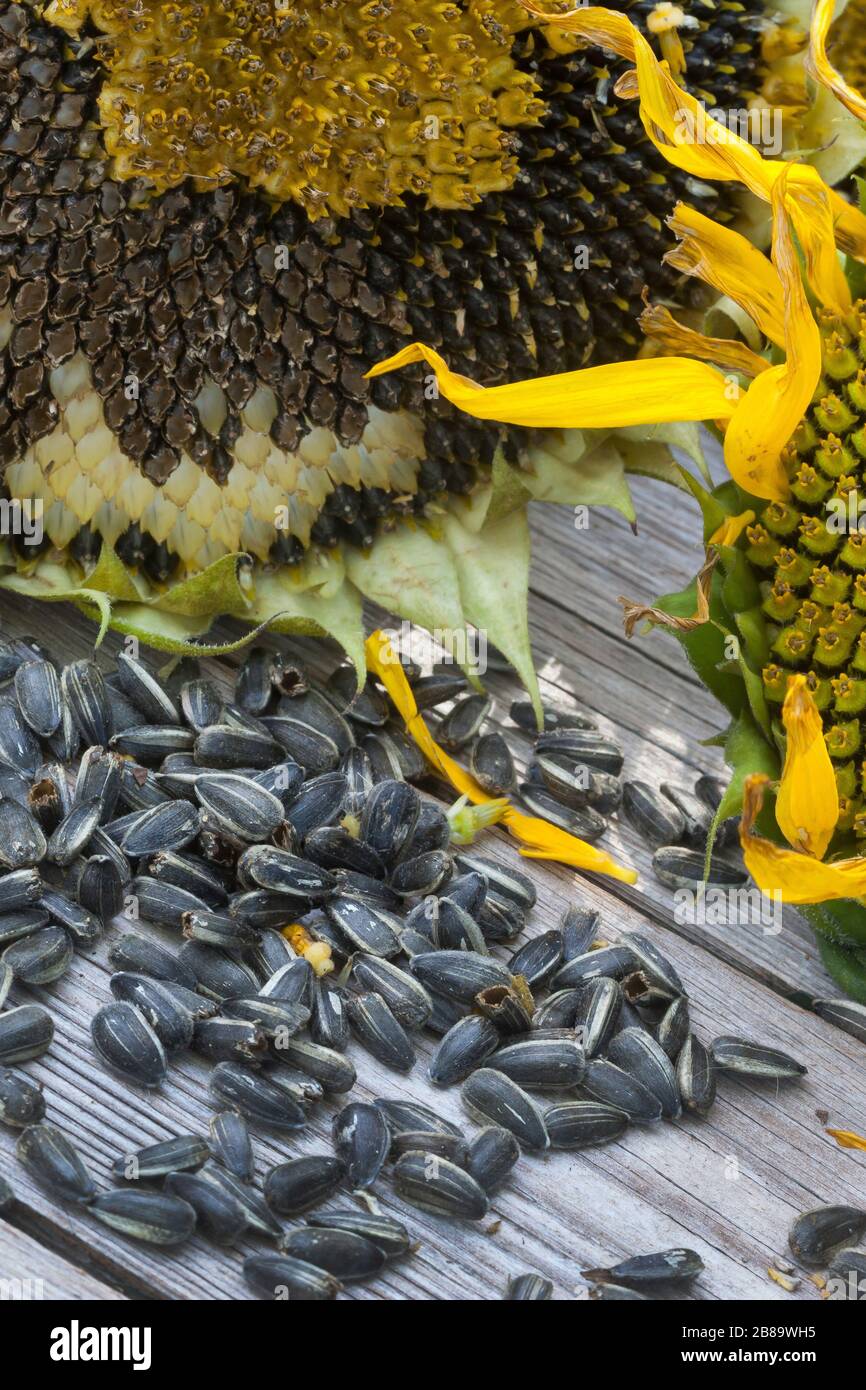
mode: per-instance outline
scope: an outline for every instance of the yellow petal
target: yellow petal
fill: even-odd
[[[740,396],[735,384],[707,364],[683,358],[648,358],[602,366],[489,388],[451,371],[439,353],[422,343],[413,343],[366,373],[370,378],[423,359],[433,368],[441,395],[473,417],[532,427],[575,428],[612,428],[640,424],[730,419]]]
[[[808,855],[783,848],[750,833],[755,820],[760,811],[769,779],[764,774],[753,774],[745,779],[743,813],[740,826],[740,839],[746,868],[762,892],[794,905],[861,897],[866,893],[866,857],[825,863]]]
[[[665,260],[679,270],[698,277],[732,299],[744,309],[767,338],[780,347],[785,339],[785,304],[778,274],[766,256],[742,235],[713,221],[691,207],[680,202],[666,221],[680,243],[665,256]]]
[[[711,362],[747,376],[754,377],[771,365],[746,345],[736,340],[711,338],[679,323],[663,305],[651,305],[642,311],[638,324],[646,336],[666,350],[674,353],[687,352],[692,357]]]
[[[740,514],[728,517],[712,534],[707,542],[708,546],[731,546],[735,544],[743,530],[755,520],[755,513],[751,510],[747,510]]]
[[[433,738],[417,709],[415,700],[402,668],[385,634],[378,629],[366,641],[367,666],[384,686],[406,725],[407,731],[434,767],[455,789],[477,805],[490,804],[501,812],[500,799],[488,796],[475,780],[440,748]],[[637,873],[618,864],[607,854],[543,820],[523,815],[509,805],[501,817],[501,822],[513,836],[524,844],[529,857],[552,859],[582,869],[607,875],[628,883],[637,881]]]
[[[825,1132],[833,1138],[841,1148],[863,1151],[866,1151],[866,1138],[854,1132],[830,1128],[827,1128]]]
[[[532,0],[520,0],[530,13],[544,16],[546,23],[580,36],[635,63],[635,83],[640,101],[640,116],[649,137],[670,163],[702,179],[742,182],[754,195],[769,203],[775,183],[787,169],[791,171],[788,192],[792,217],[809,266],[820,278],[809,282],[822,302],[840,313],[850,304],[850,294],[840,267],[832,264],[818,244],[825,227],[823,210],[815,208],[816,196],[825,200],[840,246],[857,258],[866,259],[866,216],[827,189],[814,167],[801,164],[793,167],[782,161],[765,159],[755,147],[710,116],[694,97],[680,89],[667,69],[659,62],[649,43],[624,15],[601,8],[581,6],[563,15],[549,15]],[[616,84],[619,95],[634,93],[628,74]]]
[[[781,715],[787,736],[787,748],[776,805],[777,823],[791,846],[804,851],[819,859],[823,857],[834,833],[838,817],[838,790],[832,764],[825,741],[821,717],[803,674],[790,677]]]
[[[778,179],[772,194],[773,222],[772,258],[782,286],[785,308],[785,364],[772,367],[753,380],[725,434],[724,457],[730,474],[747,493],[764,498],[783,501],[791,491],[780,454],[804,416],[821,375],[821,334],[806,298],[793,241],[786,202],[787,177]]]
[[[830,62],[826,53],[826,37],[834,16],[835,0],[816,0],[813,10],[810,32],[810,46],[806,61],[806,68],[810,75],[831,91],[850,112],[861,121],[866,121],[866,101],[856,89],[848,85],[840,73]]]

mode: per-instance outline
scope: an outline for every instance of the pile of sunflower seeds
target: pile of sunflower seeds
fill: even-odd
[[[117,1188],[100,1193],[75,1148],[46,1117],[44,1093],[17,1065],[47,1051],[55,1033],[50,1011],[33,1002],[0,1011],[0,1120],[21,1130],[17,1156],[34,1181],[125,1236],[163,1246],[179,1245],[195,1231],[227,1245],[249,1232],[272,1240],[277,1252],[247,1258],[243,1273],[261,1297],[332,1298],[350,1281],[371,1279],[414,1247],[406,1227],[381,1212],[371,1190],[385,1170],[404,1202],[442,1217],[480,1222],[522,1155],[610,1143],[632,1125],[709,1113],[723,1072],[775,1083],[803,1076],[806,1068],[781,1052],[735,1036],[703,1043],[691,1029],[687,994],[673,966],[643,934],[599,942],[597,914],[572,907],[558,926],[513,949],[536,899],[531,879],[466,847],[452,855],[450,819],[411,784],[428,773],[417,749],[393,723],[385,696],[371,681],[358,695],[352,670],[338,667],[323,690],[312,687],[304,671],[265,649],[253,648],[239,669],[233,703],[184,662],[165,686],[127,654],[107,678],[91,660],[58,668],[34,643],[0,643],[0,847],[0,1009],[12,984],[50,985],[130,902],[143,920],[181,934],[177,952],[127,929],[109,947],[111,996],[91,1019],[92,1046],[103,1064],[135,1086],[159,1087],[175,1058],[189,1048],[212,1064],[208,1086],[214,1114],[209,1136],[183,1134],[116,1160]],[[434,1088],[459,1087],[464,1110],[480,1128],[470,1137],[427,1105],[382,1097],[369,1104],[346,1099],[357,1080],[349,1040],[399,1074],[416,1065],[415,1035],[425,1028],[440,1037],[428,1071]],[[439,725],[438,736],[451,750],[469,747],[473,771],[490,790],[508,791],[515,780],[510,754],[501,735],[480,733],[490,703],[464,694]],[[248,1124],[287,1134],[303,1129],[314,1106],[325,1097],[339,1097],[331,1151],[276,1164],[256,1191]],[[595,1298],[641,1297],[641,1284],[695,1278],[701,1263],[695,1252],[673,1251],[593,1272]],[[466,684],[450,670],[426,676],[406,664],[416,701],[426,711],[461,694]],[[547,715],[554,726],[538,739],[536,764],[556,766],[550,738],[590,739],[578,717]],[[615,797],[616,757],[600,768],[604,739],[594,738],[594,787]],[[529,808],[552,819],[549,795],[532,779],[521,788]],[[345,1190],[368,1195],[368,1209],[317,1210]],[[529,1274],[506,1297],[546,1298],[547,1281]],[[491,954],[491,945],[510,947],[507,961]]]

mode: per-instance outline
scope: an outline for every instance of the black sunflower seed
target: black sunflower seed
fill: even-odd
[[[212,1071],[209,1084],[209,1092],[220,1105],[236,1109],[247,1118],[281,1131],[291,1131],[303,1128],[306,1122],[306,1112],[277,1077],[256,1072],[234,1062],[219,1062]]]
[[[196,1173],[173,1171],[166,1178],[164,1186],[165,1192],[185,1202],[195,1212],[196,1230],[219,1246],[233,1245],[247,1229],[246,1211],[236,1197]]]
[[[189,1204],[173,1194],[133,1190],[119,1190],[99,1195],[90,1203],[89,1210],[97,1219],[122,1234],[146,1243],[167,1246],[180,1245],[193,1234],[196,1222],[195,1212]]]
[[[559,1149],[576,1150],[610,1142],[620,1137],[628,1127],[628,1116],[619,1108],[592,1100],[579,1100],[560,1103],[547,1109],[544,1116],[551,1147]]]
[[[242,1181],[251,1181],[254,1171],[253,1152],[247,1124],[242,1115],[236,1110],[222,1110],[212,1117],[209,1130],[209,1146],[214,1156],[229,1172]]]
[[[414,1150],[402,1155],[394,1167],[393,1177],[395,1189],[400,1196],[411,1204],[441,1216],[469,1220],[481,1220],[489,1211],[489,1199],[485,1191],[471,1175],[447,1159],[437,1155]]]
[[[346,1177],[345,1165],[340,1157],[316,1154],[299,1157],[275,1166],[269,1172],[264,1184],[265,1200],[273,1211],[279,1215],[296,1216],[326,1201],[339,1189]]]
[[[133,1182],[147,1181],[179,1171],[198,1168],[211,1156],[207,1141],[198,1135],[180,1135],[120,1156],[113,1161],[111,1168],[113,1176],[118,1179]]]
[[[62,692],[83,740],[89,746],[96,745],[107,747],[114,730],[112,711],[103,677],[99,667],[93,662],[81,660],[64,667],[61,677]]]
[[[436,1085],[446,1087],[462,1081],[485,1062],[498,1047],[500,1040],[499,1032],[490,1020],[479,1015],[471,1014],[457,1021],[441,1039],[430,1061],[429,1070],[430,1080]]]
[[[582,1084],[582,1092],[590,1099],[623,1111],[633,1122],[652,1123],[662,1119],[662,1104],[659,1098],[650,1091],[635,1077],[607,1060],[595,1059],[588,1062]]]
[[[72,961],[73,951],[72,942],[67,932],[60,926],[48,926],[8,946],[3,950],[2,958],[11,969],[15,978],[26,985],[44,985],[54,982],[64,974]]]
[[[46,1105],[41,1083],[21,1072],[7,1067],[0,1067],[0,1121],[11,1127],[22,1128],[38,1124],[45,1117]]]
[[[461,1100],[468,1113],[481,1124],[494,1124],[510,1130],[523,1148],[541,1150],[548,1148],[549,1139],[542,1111],[533,1099],[516,1083],[504,1074],[488,1068],[481,1068],[470,1075],[461,1088]]]
[[[311,1214],[307,1219],[308,1225],[319,1228],[349,1232],[363,1237],[377,1247],[388,1260],[410,1253],[412,1246],[410,1236],[405,1226],[392,1217],[359,1210],[338,1210],[320,1214]]]
[[[43,1056],[50,1046],[54,1035],[54,1024],[50,1013],[39,1005],[27,1004],[6,1011],[0,1015],[0,1065],[11,1065]]]
[[[42,1123],[25,1128],[15,1147],[17,1158],[33,1180],[55,1197],[68,1202],[89,1203],[94,1198],[96,1191],[94,1182],[77,1150],[63,1133],[53,1125]]]
[[[677,1248],[656,1253],[633,1257],[608,1268],[581,1271],[584,1278],[596,1283],[614,1284],[630,1288],[637,1288],[660,1283],[681,1283],[690,1282],[701,1274],[706,1267],[697,1252],[686,1248]]]
[[[860,1238],[866,1228],[866,1210],[840,1205],[823,1207],[804,1213],[795,1220],[789,1232],[789,1245],[795,1256],[806,1264],[813,1265],[824,1263],[833,1250]]]
[[[325,1271],[305,1261],[283,1255],[258,1255],[245,1258],[243,1269],[245,1280],[259,1297],[275,1300],[312,1301],[324,1301],[333,1299],[343,1290],[340,1282]]]
[[[406,1027],[412,1029],[422,1028],[428,1020],[432,1011],[432,1001],[426,989],[414,976],[391,961],[380,957],[365,954],[357,957],[353,967],[353,976],[363,988],[380,995],[386,1001],[395,1017]]]
[[[729,1035],[713,1039],[711,1050],[714,1061],[719,1070],[755,1078],[779,1081],[797,1079],[807,1073],[807,1068],[784,1052],[744,1039]]]
[[[140,1010],[129,1002],[119,1001],[104,1006],[91,1019],[91,1035],[95,1049],[102,1060],[112,1069],[119,1072],[131,1080],[148,1087],[157,1087],[166,1075],[167,1063],[165,1050],[156,1033]]]
[[[694,1034],[690,1034],[683,1044],[676,1061],[676,1074],[684,1109],[690,1113],[705,1116],[712,1107],[716,1093],[716,1067],[711,1053]]]
[[[481,991],[494,986],[510,986],[512,978],[507,968],[491,958],[467,951],[453,950],[441,950],[422,955],[415,955],[410,962],[410,970],[427,988],[463,1003],[470,1004]]]
[[[548,1038],[532,1035],[525,1039],[519,1039],[500,1047],[486,1063],[489,1068],[501,1072],[522,1087],[531,1090],[570,1089],[582,1082],[586,1068],[586,1061],[582,1047],[573,1039]]]
[[[346,1106],[336,1115],[333,1125],[334,1147],[344,1166],[347,1181],[353,1189],[369,1188],[375,1181],[388,1155],[391,1142],[391,1135],[383,1113],[373,1105],[355,1102]]]
[[[293,1230],[281,1242],[281,1249],[291,1257],[308,1262],[343,1282],[348,1282],[372,1278],[383,1269],[386,1257],[380,1247],[357,1232],[327,1228],[312,1228],[307,1226]]]
[[[25,721],[39,738],[49,738],[58,728],[62,715],[62,704],[60,682],[54,665],[45,659],[22,663],[15,672],[14,687],[19,709]]]
[[[119,685],[128,698],[143,714],[147,722],[157,724],[180,725],[180,714],[164,688],[146,669],[140,662],[121,651],[116,656],[116,672]]]
[[[677,1119],[681,1112],[679,1090],[672,1064],[664,1051],[650,1035],[635,1027],[629,1027],[617,1033],[608,1046],[609,1059],[625,1070],[660,1100],[664,1116]]]

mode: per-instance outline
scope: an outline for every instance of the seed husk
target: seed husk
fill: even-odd
[[[258,932],[256,941],[249,951],[249,959],[259,978],[266,982],[277,971],[293,960],[298,959],[290,943],[280,930],[266,928]]]
[[[325,1271],[304,1261],[284,1255],[255,1255],[245,1259],[243,1269],[245,1280],[259,1297],[279,1301],[324,1301],[334,1299],[342,1290],[341,1283]]]
[[[844,999],[814,999],[812,1005],[814,1011],[822,1018],[862,1041],[866,1043],[866,1004]]]
[[[505,1037],[525,1033],[533,1024],[533,1015],[531,1010],[532,1000],[528,988],[515,985],[506,987],[496,986],[480,991],[475,998],[475,1006],[482,1015],[493,1023],[499,1034]]]
[[[167,1061],[164,1047],[153,1028],[139,1009],[126,1001],[117,1001],[104,1006],[91,1019],[91,1035],[95,1049],[107,1066],[143,1086],[156,1087],[162,1082],[167,1070]]]
[[[46,1106],[41,1083],[21,1072],[7,1067],[0,1067],[0,1120],[11,1127],[22,1128],[38,1124],[45,1116]]]
[[[637,968],[637,959],[624,941],[616,944],[589,951],[566,962],[550,979],[551,990],[571,988],[602,977],[614,979],[620,979]]]
[[[527,1090],[570,1089],[580,1084],[587,1068],[583,1048],[574,1040],[544,1037],[533,1035],[502,1046],[488,1061],[488,1067],[501,1072]]]
[[[113,1176],[119,1179],[134,1182],[152,1180],[171,1173],[200,1167],[211,1156],[207,1141],[199,1135],[180,1135],[147,1146],[119,1157],[113,1161],[111,1168]]]
[[[376,784],[366,799],[361,816],[360,827],[361,838],[374,849],[387,865],[395,864],[412,839],[420,809],[420,799],[416,790],[405,782],[388,779]]]
[[[154,979],[172,981],[190,990],[196,990],[196,976],[180,958],[157,943],[133,933],[126,933],[111,944],[108,950],[108,960],[117,969],[147,976]]]
[[[395,1165],[393,1173],[394,1186],[399,1196],[413,1205],[438,1215],[454,1219],[481,1220],[489,1211],[489,1199],[483,1188],[471,1175],[447,1159],[437,1155],[413,1150],[402,1155]]]
[[[410,971],[429,989],[465,1004],[471,1004],[478,993],[493,986],[511,986],[512,978],[507,968],[492,958],[468,951],[452,950],[441,950],[414,956],[410,962]]]
[[[220,912],[203,911],[184,913],[182,917],[182,931],[185,939],[232,951],[239,951],[255,945],[257,940],[256,932],[236,917]]]
[[[520,1147],[514,1134],[499,1125],[490,1125],[481,1129],[469,1143],[466,1162],[467,1170],[490,1197],[499,1189],[520,1158]]]
[[[55,1197],[61,1200],[78,1203],[88,1203],[94,1198],[96,1190],[94,1182],[77,1150],[63,1133],[54,1125],[43,1123],[30,1126],[23,1131],[17,1142],[16,1149],[17,1158],[33,1180]]]
[[[497,732],[491,732],[478,738],[472,748],[470,759],[470,767],[474,777],[486,792],[493,796],[507,795],[513,790],[515,782],[515,771],[513,759],[509,747],[502,735]]]
[[[682,981],[673,966],[663,955],[651,940],[641,933],[631,932],[625,939],[624,943],[636,958],[642,971],[650,981],[670,997],[682,996],[686,994]]]
[[[0,1065],[12,1065],[40,1057],[49,1049],[54,1035],[54,1024],[51,1014],[40,1005],[24,1004],[0,1014]]]
[[[222,1110],[212,1117],[209,1129],[209,1146],[214,1158],[240,1181],[251,1181],[254,1173],[254,1164],[252,1146],[247,1125],[243,1116],[237,1110]]]
[[[374,1100],[374,1105],[382,1111],[393,1135],[410,1132],[428,1131],[432,1133],[446,1134],[462,1138],[462,1132],[459,1127],[447,1120],[430,1107],[419,1102],[380,1097]]]
[[[344,1282],[348,1282],[372,1278],[382,1270],[386,1258],[380,1247],[359,1233],[331,1228],[305,1226],[291,1231],[281,1242],[281,1249],[291,1257],[306,1261]]]
[[[678,1118],[681,1113],[681,1103],[675,1073],[670,1060],[657,1042],[647,1033],[636,1027],[629,1027],[617,1033],[608,1046],[608,1058],[632,1076],[661,1101],[663,1116],[672,1119]]]
[[[415,1063],[415,1051],[410,1039],[382,996],[370,991],[347,998],[346,1006],[350,1027],[359,1041],[382,1064],[400,1072],[409,1072]]]
[[[310,1215],[307,1219],[308,1226],[349,1232],[363,1237],[381,1250],[388,1260],[411,1253],[412,1245],[411,1239],[405,1226],[392,1217],[359,1210],[338,1210],[331,1212]]]
[[[14,687],[19,709],[25,721],[38,737],[47,739],[55,732],[61,722],[62,710],[60,684],[56,669],[50,661],[35,660],[22,663],[15,672]]]
[[[389,960],[369,955],[361,955],[354,961],[353,976],[363,988],[377,993],[386,1001],[395,1017],[407,1028],[420,1029],[426,1024],[432,1011],[432,1001],[425,987],[408,972]]]
[[[596,1058],[588,1063],[582,1086],[583,1093],[590,1099],[623,1111],[632,1122],[653,1123],[662,1119],[662,1105],[660,1100],[634,1077],[611,1062]]]
[[[195,1214],[197,1231],[220,1246],[231,1246],[242,1236],[247,1227],[246,1214],[242,1206],[234,1196],[196,1173],[173,1171],[166,1178],[163,1191],[182,1200],[192,1208]]]
[[[778,1080],[789,1080],[799,1078],[807,1073],[807,1067],[783,1052],[749,1040],[730,1035],[715,1038],[711,1044],[712,1055],[718,1070],[759,1079]]]
[[[268,1174],[264,1186],[265,1200],[273,1211],[282,1216],[296,1216],[328,1200],[342,1184],[346,1176],[345,1166],[341,1159],[332,1155],[314,1154],[292,1159],[273,1167]]]
[[[335,1151],[344,1165],[347,1181],[352,1189],[367,1189],[374,1183],[388,1155],[391,1141],[391,1135],[384,1114],[372,1104],[354,1102],[344,1107],[335,1117],[333,1124],[333,1138]]]
[[[498,1125],[510,1131],[524,1148],[538,1151],[548,1148],[549,1140],[542,1111],[535,1101],[515,1082],[503,1073],[487,1068],[482,1068],[471,1074],[461,1087],[461,1100],[468,1113],[482,1125],[491,1124]]]
[[[379,957],[389,958],[398,954],[400,950],[399,923],[391,914],[364,901],[358,897],[340,893],[325,904],[325,911],[329,919],[357,950]]]
[[[675,889],[681,888],[692,889],[705,882],[716,887],[744,887],[748,882],[748,875],[743,869],[719,856],[714,856],[710,862],[709,879],[705,879],[705,858],[703,852],[685,847],[668,845],[657,849],[653,856],[653,869],[656,876],[663,884]]]
[[[257,1066],[267,1058],[268,1041],[263,1031],[254,1023],[240,1019],[215,1017],[200,1020],[194,1025],[193,1049],[200,1055],[214,1061],[225,1062],[240,1061],[250,1066]]]
[[[835,1249],[860,1238],[866,1228],[866,1210],[843,1205],[819,1207],[798,1216],[792,1225],[789,1234],[789,1246],[795,1256],[807,1265],[819,1265],[827,1262],[828,1258]]]
[[[562,933],[554,928],[531,940],[513,954],[508,965],[513,975],[522,975],[531,988],[542,987],[549,981],[560,965],[562,958]]]
[[[54,982],[64,974],[71,963],[73,955],[72,942],[67,932],[59,926],[48,926],[11,944],[3,950],[2,958],[11,969],[16,979],[27,985],[44,985]]]
[[[182,1243],[192,1235],[196,1224],[195,1210],[185,1201],[169,1193],[132,1190],[117,1190],[96,1196],[88,1209],[101,1222],[124,1235],[143,1242],[163,1246],[174,1246]]]
[[[307,1121],[304,1109],[275,1076],[258,1073],[232,1062],[220,1062],[212,1070],[208,1091],[220,1105],[237,1109],[245,1117],[281,1131],[290,1131],[302,1129]]]
[[[599,913],[595,910],[579,908],[571,906],[564,913],[559,927],[562,943],[562,956],[564,963],[589,952],[598,933]]]
[[[404,781],[403,764],[395,743],[383,728],[365,735],[361,744],[362,749],[368,758],[371,766],[374,784],[383,781]]]
[[[525,1273],[509,1279],[508,1288],[505,1297],[506,1301],[551,1301],[553,1294],[553,1285],[551,1281],[536,1273]]]
[[[351,1061],[338,1052],[303,1039],[293,1037],[280,1039],[274,1046],[274,1053],[280,1059],[320,1084],[328,1094],[342,1094],[352,1089],[357,1078],[355,1068]]]
[[[428,1075],[435,1086],[447,1087],[462,1081],[485,1062],[498,1047],[500,1040],[499,1032],[490,1020],[475,1014],[470,1014],[456,1022],[441,1039],[430,1060]]]
[[[0,866],[6,869],[18,870],[35,866],[46,857],[48,842],[37,820],[27,808],[14,801],[6,800],[0,803]]]

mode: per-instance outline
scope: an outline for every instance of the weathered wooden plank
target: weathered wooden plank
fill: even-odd
[[[124,1298],[115,1289],[46,1247],[31,1236],[0,1218],[0,1301],[71,1300],[115,1301]]]

